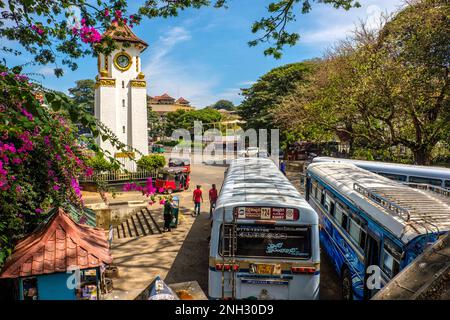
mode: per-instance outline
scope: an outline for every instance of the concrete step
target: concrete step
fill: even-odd
[[[161,215],[153,213],[147,208],[144,208],[139,211],[137,211],[131,215],[124,221],[121,224],[114,228],[114,237],[119,239],[139,237],[154,234],[158,234],[162,233],[162,229],[164,222],[161,213]]]

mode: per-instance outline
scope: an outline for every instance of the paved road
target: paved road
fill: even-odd
[[[177,256],[165,279],[169,284],[173,283],[197,280],[203,290],[207,293],[208,287],[208,267],[209,243],[207,239],[210,233],[209,206],[205,201],[202,207],[202,211],[201,216],[197,217],[181,247]],[[339,280],[333,269],[330,259],[322,251],[321,258],[321,277],[320,298],[325,300],[340,299],[340,293]],[[197,183],[201,185],[207,200],[207,191],[214,182],[219,189],[223,181],[224,167],[219,166],[197,165],[193,165],[191,177],[192,185],[192,190]],[[187,208],[193,207],[189,194],[182,197],[183,205]]]
[[[202,186],[203,193],[205,202],[201,205],[201,212],[200,216],[196,217],[187,236],[186,237],[180,250],[165,279],[168,284],[196,280],[206,294],[208,287],[208,268],[209,246],[208,238],[210,234],[209,204],[208,201],[208,190],[214,182],[219,190],[223,180],[225,167],[221,166],[199,165],[191,165],[191,191],[198,184]],[[182,197],[183,206],[193,209],[192,195],[190,193]]]

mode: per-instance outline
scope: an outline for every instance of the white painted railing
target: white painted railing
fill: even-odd
[[[152,177],[154,180],[159,172],[155,170],[153,171],[147,171],[125,172],[120,171],[108,172],[99,172],[101,173],[95,172],[91,177],[83,176],[80,177],[80,182],[88,182],[103,181],[107,182],[112,181],[122,181],[139,180],[143,180]]]

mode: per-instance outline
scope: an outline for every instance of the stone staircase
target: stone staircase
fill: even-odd
[[[114,228],[114,238],[118,239],[131,238],[139,237],[144,236],[156,234],[161,234],[164,222],[163,220],[162,213],[152,212],[147,208],[143,208],[137,211],[132,214],[125,220],[119,225]]]

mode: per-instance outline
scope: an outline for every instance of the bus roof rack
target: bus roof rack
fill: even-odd
[[[393,201],[382,196],[375,192],[368,189],[364,187],[358,183],[354,183],[353,189],[369,199],[374,201],[380,205],[384,208],[401,217],[405,221],[410,221],[410,211],[407,209],[402,207]]]

